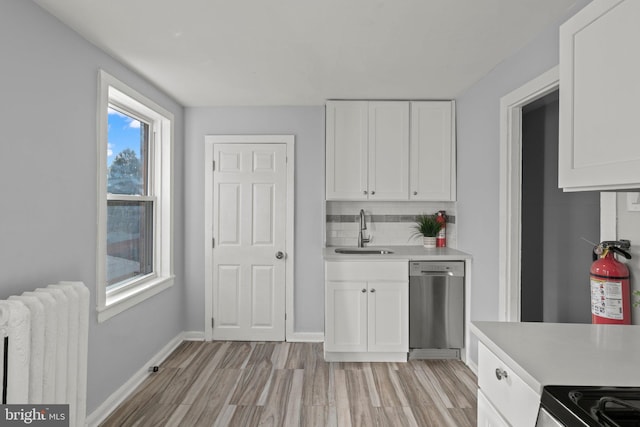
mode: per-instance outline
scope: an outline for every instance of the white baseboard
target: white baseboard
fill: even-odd
[[[182,339],[188,341],[204,341],[204,332],[202,331],[187,331],[182,333]]]
[[[98,426],[102,422],[147,378],[149,374],[148,367],[158,365],[163,361],[173,352],[182,341],[187,340],[197,340],[198,333],[203,338],[203,333],[193,332],[182,332],[175,337],[142,367],[126,382],[106,399],[103,403],[88,416],[86,420],[86,425],[90,427]]]
[[[287,337],[287,342],[324,342],[324,333],[320,332],[294,332],[292,336]]]
[[[476,363],[475,363],[471,360],[467,360],[466,363],[467,365],[473,373],[477,376],[478,374],[478,367]]]

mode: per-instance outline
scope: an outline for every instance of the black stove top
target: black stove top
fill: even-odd
[[[606,387],[584,386],[544,386],[540,404],[555,418],[570,427],[576,426],[613,427],[640,426],[640,387]]]

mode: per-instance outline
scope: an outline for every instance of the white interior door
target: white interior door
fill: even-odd
[[[287,174],[286,167],[286,144],[242,144],[214,144],[213,203],[213,300],[213,340],[283,341],[285,337],[285,323],[286,203]]]

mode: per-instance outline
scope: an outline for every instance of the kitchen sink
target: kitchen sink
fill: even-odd
[[[380,255],[385,254],[393,254],[392,250],[381,248],[337,248],[334,253],[343,254],[358,254],[367,255],[378,254]]]

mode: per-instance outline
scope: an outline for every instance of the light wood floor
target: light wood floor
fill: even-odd
[[[159,372],[150,375],[136,391],[105,420],[103,426],[323,426],[445,426],[460,427],[476,425],[476,377],[461,361],[415,360],[405,363],[328,363],[324,361],[322,343],[204,342],[184,341],[160,367]]]

